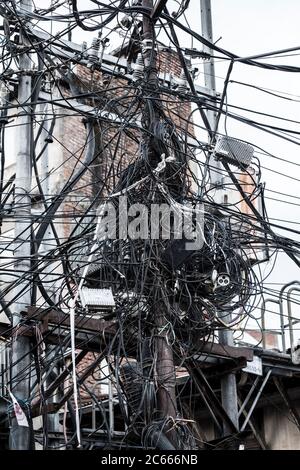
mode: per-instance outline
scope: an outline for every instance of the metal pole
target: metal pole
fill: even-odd
[[[213,43],[212,17],[211,6],[211,0],[201,0],[201,14],[202,36],[209,41]],[[211,90],[214,96],[216,93],[216,89],[215,70],[214,59],[210,58],[204,62],[204,74],[205,86]],[[207,114],[212,130],[215,130],[217,112],[210,110],[208,110]],[[209,47],[204,45],[203,47],[203,51],[208,54],[213,55],[214,51]]]
[[[292,287],[288,290],[287,294],[287,298],[288,316],[289,334],[290,338],[290,342],[291,354],[292,354],[293,347],[294,345],[294,341],[293,324],[294,324],[292,315],[291,296],[292,292],[300,292],[300,289],[296,287]]]
[[[283,298],[285,291],[288,287],[300,285],[300,282],[296,280],[295,280],[286,284],[281,288],[279,296],[280,316],[281,325],[281,329],[284,336],[285,331],[284,318],[284,300]],[[286,353],[286,349],[283,352]],[[285,344],[285,349],[286,347],[286,345]]]
[[[211,4],[211,0],[200,0],[201,10],[201,16],[202,36],[212,43],[213,41],[212,17]],[[205,86],[211,91],[213,96],[216,96],[216,87],[215,70],[214,59],[212,58],[204,62],[204,72]],[[220,186],[222,177],[221,165],[220,161],[215,160],[211,155],[211,178],[212,186]],[[212,138],[214,142],[217,124],[217,112],[208,109],[207,113],[207,117],[213,133]],[[203,46],[203,51],[213,56],[214,51],[207,46]]]
[[[16,329],[22,321],[22,313],[31,303],[31,289],[29,275],[31,267],[31,195],[32,164],[31,160],[32,128],[30,100],[32,86],[30,73],[31,65],[31,60],[27,52],[21,52],[19,59],[19,67],[20,77],[18,91],[18,101],[22,106],[17,121],[18,126],[16,159],[15,202],[15,271],[22,278],[15,290],[16,300],[13,310],[13,325]],[[31,363],[29,338],[16,334],[12,347],[12,371],[12,392],[21,404],[29,398],[30,372]],[[10,438],[10,448],[17,450],[28,450],[30,441],[30,433],[29,428],[19,426],[14,416],[11,423]],[[23,13],[32,11],[32,0],[20,0],[20,8]],[[26,47],[27,42],[22,31],[20,35],[20,43]]]
[[[236,377],[234,373],[230,373],[221,378],[221,388],[222,404],[225,410],[233,423],[237,429],[239,429],[238,410],[238,401],[236,381]],[[225,345],[234,346],[233,333],[230,329],[224,329],[219,332],[219,343]],[[231,431],[227,424],[224,421],[223,426],[223,434],[226,435],[231,433]],[[229,313],[221,317],[224,322],[230,323],[231,319],[231,314]]]
[[[281,330],[280,334],[282,343],[282,350],[285,354],[286,350],[285,333],[284,319],[284,315],[281,307],[281,303],[280,300],[270,299],[263,299],[261,307],[261,311],[262,331],[262,341],[263,349],[266,349],[267,344],[266,339],[266,332],[267,334],[265,317],[266,311],[266,307],[267,303],[273,303],[279,305],[280,309],[280,324]]]
[[[271,370],[270,368],[266,375],[255,398],[253,402],[245,420],[240,430],[242,433],[245,429],[247,424],[250,419],[252,414],[259,399],[268,380],[272,372],[272,368]]]
[[[243,403],[240,403],[240,407],[238,415],[239,416],[241,415],[244,409],[252,395],[259,381],[260,376],[257,376],[252,386]]]

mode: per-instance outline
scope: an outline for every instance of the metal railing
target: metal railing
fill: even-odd
[[[268,298],[263,300],[261,307],[262,336],[263,349],[267,348],[266,347],[266,334],[271,333],[279,335],[281,338],[282,352],[287,353],[286,340],[286,328],[288,327],[289,336],[290,340],[290,347],[292,348],[294,344],[294,333],[293,329],[295,324],[300,323],[300,318],[293,318],[292,307],[293,302],[292,297],[293,292],[300,292],[300,282],[295,280],[290,282],[283,286],[280,292],[278,299]],[[266,329],[265,318],[266,311],[266,307],[267,303],[273,303],[279,305],[280,325],[280,331],[278,332],[271,329]],[[284,318],[285,318],[284,304],[284,300],[286,300],[287,306],[287,313],[288,323],[285,324]],[[286,299],[284,297],[287,288]]]

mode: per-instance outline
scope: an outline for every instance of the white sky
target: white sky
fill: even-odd
[[[296,0],[212,0],[214,40],[221,38],[218,42],[219,46],[244,57],[291,47],[300,46],[299,21],[300,15],[300,2]],[[270,71],[241,64],[235,64],[231,79],[290,94],[289,96],[299,102],[286,101],[258,91],[231,83],[228,90],[228,103],[294,120],[300,120],[300,87],[299,73]],[[227,125],[227,134],[251,142],[280,157],[299,164],[297,166],[270,158],[259,154],[262,166],[288,175],[292,178],[281,176],[263,168],[262,181],[266,181],[266,188],[299,197],[299,182],[292,179],[300,177],[300,149],[295,145],[245,125],[229,119]],[[277,202],[266,199],[268,214],[270,218],[296,222],[296,225],[285,222],[277,222],[285,226],[300,230],[300,206]],[[285,255],[279,255],[272,273],[267,282],[276,284],[267,286],[276,289],[281,288],[276,283],[283,284],[295,279],[300,279],[299,270]],[[200,0],[191,0],[187,18],[192,29],[201,33]],[[254,115],[245,112],[244,115],[257,121],[300,131],[300,125]],[[291,57],[261,59],[265,62],[300,66],[300,52],[296,51]],[[221,93],[229,61],[216,61],[217,88]],[[78,30],[73,37],[74,42],[89,41],[98,33],[88,33]],[[182,46],[202,48],[201,44],[196,41],[192,44],[186,35],[178,31]],[[265,194],[270,197],[299,204],[300,200],[290,198],[270,193]],[[79,9],[96,7],[88,0],[78,0]],[[39,0],[34,2],[45,9],[49,1]],[[169,0],[169,10],[174,11],[174,0]],[[262,271],[269,272],[272,265],[262,266]],[[118,37],[114,36],[111,42],[114,49]],[[271,325],[277,327],[273,318]],[[288,232],[282,232],[283,235],[289,236]],[[271,304],[270,309],[278,310]],[[67,4],[63,8],[66,13]],[[201,84],[201,74],[199,79]]]
[[[214,35],[215,40],[222,36],[218,45],[241,56],[245,56],[300,46],[299,26],[300,4],[297,0],[263,0],[246,0],[242,1],[234,0],[212,0]],[[270,96],[258,91],[232,84],[229,88],[229,102],[248,108],[286,118],[300,121],[300,103],[295,103]],[[283,92],[296,95],[295,99],[300,100],[299,73],[290,73],[264,70],[240,64],[233,69],[232,79]],[[300,164],[300,151],[299,147],[257,130],[230,120],[228,124],[228,133],[252,142],[275,155]],[[273,271],[267,282],[274,283],[285,283],[295,279],[300,279],[299,269],[283,254],[278,258]],[[263,179],[266,183],[266,188],[300,197],[299,182],[270,172],[262,169]],[[266,201],[269,217],[300,222],[300,207],[268,200]],[[300,179],[300,167],[260,155],[261,165]],[[300,50],[299,55],[283,58],[262,60],[269,63],[276,63],[300,66]],[[257,116],[258,121],[280,126],[300,131],[299,125],[271,119],[267,119]],[[299,204],[300,200],[293,199],[266,192],[267,196]],[[226,67],[221,63],[216,63],[216,75],[224,77],[226,72]],[[279,222],[280,224],[300,230],[300,225],[293,225]],[[278,311],[275,305],[270,304],[267,308]],[[218,80],[218,89],[222,91],[222,81]],[[199,10],[199,4],[197,0],[191,1]],[[300,309],[295,306],[293,313]],[[276,289],[281,286],[268,286]],[[299,337],[297,331],[294,336]],[[281,234],[287,236],[287,232]]]

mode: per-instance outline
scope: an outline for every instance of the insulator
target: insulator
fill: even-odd
[[[152,39],[144,39],[142,42],[142,52],[143,54],[147,53],[148,50],[152,51],[154,48],[156,51],[156,47],[153,43]]]
[[[88,51],[88,67],[93,65],[94,64],[98,61],[99,55],[100,46],[101,42],[99,38],[93,38],[91,47]]]
[[[186,93],[188,89],[188,83],[185,74],[184,70],[182,70],[180,77],[177,81],[178,84],[177,89],[180,93]]]
[[[124,28],[129,30],[132,26],[133,25],[133,21],[139,16],[141,15],[137,14],[139,13],[133,12],[129,15],[125,15],[120,21],[120,22]],[[132,4],[133,7],[141,6],[142,4],[142,0],[134,0]]]
[[[83,41],[81,47],[82,49],[82,53],[86,53],[87,51],[87,42],[85,41]]]
[[[144,67],[144,61],[143,57],[141,53],[139,53],[137,57],[136,64]]]
[[[144,60],[142,54],[139,53],[137,57],[137,60],[134,67],[133,78],[132,76],[133,81],[136,81],[142,79],[144,76]]]
[[[137,7],[142,6],[142,4],[143,0],[133,0],[132,5],[133,7]],[[136,12],[134,13],[132,13],[132,19],[133,17],[136,21],[136,19],[141,18],[141,14]]]

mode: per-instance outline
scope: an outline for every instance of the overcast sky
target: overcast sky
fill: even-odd
[[[299,24],[300,10],[300,2],[296,0],[243,0],[212,0],[214,35],[215,40],[222,36],[218,45],[241,56],[246,56],[300,46]],[[256,90],[232,84],[228,90],[229,103],[294,120],[300,121],[300,103],[279,99]],[[300,74],[265,70],[238,64],[234,66],[232,79],[287,93],[287,97],[300,101]],[[299,146],[233,121],[229,119],[227,129],[229,134],[252,142],[277,156],[300,164],[300,155]],[[300,230],[300,207],[267,199],[267,210],[270,218],[292,221],[297,223],[278,222],[285,226]],[[300,197],[299,182],[263,169],[262,175],[268,189]],[[295,279],[300,279],[299,269],[284,255],[280,255],[275,264],[274,269],[267,282],[283,284]],[[300,178],[300,167],[270,158],[259,154],[262,166],[295,178]],[[296,51],[293,56],[277,58],[263,59],[265,62],[300,66],[300,51]],[[300,131],[299,125],[257,116],[258,121]],[[300,200],[290,198],[271,193],[265,193],[270,197],[298,204]],[[225,63],[216,63],[216,74],[221,77],[225,77],[226,69]],[[218,90],[222,91],[223,81],[217,80]],[[278,289],[280,286],[270,284],[268,287]],[[191,1],[199,9],[199,1]],[[276,306],[270,304],[268,308],[276,310]],[[294,307],[293,315],[300,308]],[[266,273],[270,269],[270,265],[265,268]],[[253,119],[253,115],[245,114]]]
[[[299,22],[300,14],[300,1],[294,0],[212,0],[214,40],[221,38],[218,42],[219,46],[243,57],[293,47],[300,46]],[[228,89],[228,103],[235,105],[261,112],[272,114],[300,122],[300,74],[265,70],[255,67],[235,63],[231,79],[278,92],[294,101],[283,100],[254,89],[231,83]],[[258,154],[262,165],[262,181],[266,181],[266,189],[273,191],[279,191],[293,196],[300,197],[299,187],[300,169],[299,147],[269,134],[229,119],[227,123],[227,134],[256,144],[272,154],[295,163],[299,166]],[[277,222],[300,231],[300,200],[267,192],[267,208],[270,219],[279,219],[284,222]],[[270,263],[262,267],[262,272],[266,274],[274,267],[266,285],[271,288],[279,289],[281,285],[295,279],[300,279],[299,270],[285,255],[279,255],[275,264]],[[190,27],[201,34],[200,0],[191,0],[187,16]],[[242,113],[246,116],[260,122],[300,131],[298,123],[285,122],[248,113]],[[287,57],[261,59],[265,62],[300,66],[300,50]],[[217,90],[222,93],[224,79],[227,71],[228,61],[216,60]],[[182,46],[202,48],[201,44],[191,40],[185,34],[178,32]],[[89,43],[94,35],[78,30],[73,35],[74,42],[85,40]],[[78,0],[79,8],[94,8],[94,4],[87,0]],[[117,36],[112,36],[110,47],[114,48],[123,39]],[[174,0],[169,0],[169,10],[172,11],[176,8]],[[35,3],[45,8],[49,2],[39,0]],[[198,81],[203,82],[202,66],[199,64],[200,75]],[[285,200],[296,205],[276,201],[269,198]],[[62,11],[67,12],[66,3]],[[280,175],[275,172],[287,174],[287,176]],[[273,318],[271,324],[276,326]],[[271,306],[275,311],[277,306]],[[220,128],[220,133],[225,130]],[[281,233],[288,236],[287,232]],[[293,138],[297,140],[297,135]]]

